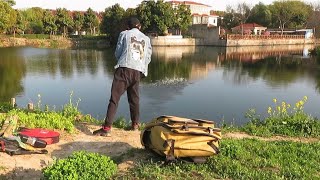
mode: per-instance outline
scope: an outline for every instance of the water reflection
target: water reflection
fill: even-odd
[[[288,55],[295,56],[299,58],[309,58],[309,50],[313,50],[315,46],[311,44],[307,44],[309,45],[297,45],[275,46],[260,46],[238,47],[230,47],[226,48],[225,55],[224,53],[221,57],[223,61],[223,59],[233,60],[237,60],[243,62],[255,62],[264,59],[268,57],[275,57],[283,55]]]
[[[314,45],[308,45],[302,46],[299,45],[295,46],[283,46],[267,47],[227,48],[226,53],[221,55],[220,60],[222,61],[221,64],[226,70],[225,77],[231,79],[235,83],[243,83],[248,82],[248,78],[254,81],[260,78],[267,82],[269,86],[274,87],[287,86],[291,83],[304,78],[311,80],[313,79],[316,85],[316,89],[319,89],[319,79],[318,77],[320,72],[318,71],[319,65],[317,62],[316,58],[308,56],[308,58],[304,55],[305,51],[313,49]],[[232,77],[227,75],[232,73]]]
[[[152,61],[149,67],[149,76],[143,80],[141,91],[142,120],[148,120],[158,115],[169,114],[211,119],[218,119],[225,118],[226,122],[236,120],[243,122],[244,111],[250,108],[263,109],[269,104],[272,98],[280,97],[291,102],[306,95],[311,97],[311,105],[307,108],[312,114],[319,115],[315,107],[320,99],[320,80],[319,61],[305,53],[314,46],[298,46],[250,47],[196,47],[192,46],[176,47],[153,47]],[[104,117],[115,66],[114,49],[97,50],[93,49],[67,49],[3,48],[0,51],[0,101],[7,101],[12,97],[18,97],[18,102],[24,106],[31,98],[34,102],[38,93],[43,94],[43,104],[55,105],[59,106],[68,102],[68,94],[71,89],[81,98],[80,108],[85,113],[89,113],[96,117]],[[129,116],[128,105],[124,96],[121,101],[117,115]],[[296,86],[302,89],[295,90]]]
[[[11,97],[13,97],[17,94],[23,91],[22,80],[26,72],[25,65],[23,61],[23,57],[19,56],[19,54],[17,54],[18,49],[14,48],[0,48],[0,53],[1,57],[0,62],[0,101],[9,101]]]
[[[174,79],[178,79],[180,78],[188,80],[193,80],[200,79],[206,77],[209,71],[213,70],[216,66],[218,55],[222,52],[223,48],[210,48],[202,47],[186,46],[181,47],[154,47],[153,49],[152,62],[150,66],[149,76],[147,77],[146,82],[155,82],[161,80]]]
[[[45,51],[48,53],[42,54],[43,53],[28,56],[30,49],[26,49],[23,53],[27,57],[26,59],[28,62],[27,68],[29,73],[42,74],[50,74],[51,78],[60,75],[65,78],[69,78],[75,76],[73,75],[78,75],[89,74],[93,76],[98,72],[99,66],[103,66],[104,52],[91,49],[85,50],[71,50],[67,49],[63,50],[49,50],[41,49],[38,51]]]

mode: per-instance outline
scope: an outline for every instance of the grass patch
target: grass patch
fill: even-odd
[[[256,114],[255,110],[251,109],[247,112],[246,117],[251,121],[239,129],[253,135],[264,136],[280,135],[300,137],[320,137],[320,121],[304,112],[304,104],[308,101],[306,96],[301,100],[299,101],[293,106],[285,102],[281,102],[281,104],[278,104],[276,99],[273,99],[274,103],[274,107],[270,106],[267,111],[269,115],[264,119],[260,119],[261,116]]]
[[[0,171],[8,169],[6,167],[2,166],[0,166]]]
[[[181,162],[169,165],[163,166],[161,161],[152,159],[147,162],[142,162],[132,169],[127,174],[123,175],[129,179],[200,179],[319,179],[320,161],[320,151],[317,150],[320,148],[320,143],[309,143],[309,144],[294,142],[277,141],[273,142],[267,141],[262,141],[254,139],[235,140],[229,139],[225,139],[221,141],[221,153],[215,156],[209,158],[207,162],[203,164],[197,164]]]
[[[38,102],[33,111],[29,110],[17,108],[11,108],[7,103],[3,103],[0,106],[7,115],[0,115],[0,126],[4,121],[7,116],[15,116],[13,115],[19,116],[18,127],[35,128],[44,128],[54,130],[54,129],[63,130],[70,133],[74,132],[75,128],[74,124],[78,122],[84,122],[96,124],[99,121],[88,115],[82,115],[81,111],[78,108],[79,102],[82,100],[80,99],[76,102],[73,101],[73,92],[71,92],[69,102],[63,106],[61,110],[55,110],[55,108],[50,109],[47,105],[43,107],[41,103],[41,94],[38,95]]]
[[[126,172],[114,175],[111,179],[221,179],[320,179],[320,150],[320,143],[306,143],[286,141],[265,141],[254,139],[222,139],[220,142],[220,154],[209,158],[207,162],[202,164],[186,163],[181,161],[167,165],[163,165],[164,158],[158,156],[154,156],[143,158],[149,160],[142,160],[131,169]],[[279,105],[274,98],[274,106],[268,107],[268,116],[263,118],[255,113],[255,110],[249,110],[246,116],[250,119],[249,123],[241,127],[222,125],[223,132],[241,131],[241,130],[253,135],[266,136],[280,135],[300,137],[320,137],[320,128],[319,121],[304,112],[303,109],[304,105],[307,101],[307,96],[292,106],[282,101]],[[36,109],[32,112],[22,109],[12,108],[6,105],[0,106],[9,115],[19,115],[19,126],[32,127],[38,127],[52,129],[60,129],[69,132],[74,132],[74,124],[78,121],[92,122],[97,123],[98,121],[88,115],[82,116],[82,118],[76,119],[81,113],[78,109],[78,105],[81,99],[74,103],[71,92],[69,103],[63,106],[62,111],[57,111],[46,106],[42,108],[40,94]],[[114,162],[120,163],[126,158],[133,157],[138,154],[146,157],[147,153],[142,149],[133,149],[112,158]],[[131,122],[120,116],[114,123],[112,127],[127,129],[131,127]],[[4,115],[0,115],[0,125],[4,119]],[[59,170],[63,171],[64,165],[58,165]],[[74,172],[76,166],[67,166]],[[139,128],[143,129],[146,124],[142,124]],[[87,163],[94,165],[91,161]]]
[[[113,127],[126,130],[130,130],[131,128],[131,121],[127,120],[123,117],[119,117],[113,122],[112,127]],[[143,130],[145,126],[145,123],[140,123],[139,128],[139,130]]]

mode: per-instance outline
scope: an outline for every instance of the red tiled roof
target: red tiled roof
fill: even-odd
[[[178,4],[193,5],[199,5],[208,7],[212,7],[210,6],[205,4],[199,3],[192,1],[179,1],[174,0],[170,1],[166,1],[169,3],[174,4]]]

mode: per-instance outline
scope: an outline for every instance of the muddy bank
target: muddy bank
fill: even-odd
[[[61,49],[70,48],[106,48],[110,46],[108,41],[105,39],[91,39],[71,38],[62,38],[62,37],[50,39],[32,39],[22,38],[4,37],[0,37],[0,47],[16,47],[27,46],[41,48],[57,48]]]

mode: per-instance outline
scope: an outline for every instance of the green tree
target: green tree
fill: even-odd
[[[15,38],[16,29],[17,21],[17,14],[16,10],[12,9],[9,13],[9,19],[8,24],[7,33],[12,34],[13,34]]]
[[[11,100],[9,99],[24,91],[23,90],[22,81],[26,73],[26,66],[25,62],[26,62],[23,56],[18,56],[17,54],[19,53],[17,48],[13,48],[7,49],[1,48],[3,49],[0,49],[1,58],[0,63],[0,101],[3,102]]]
[[[13,0],[4,0],[2,1],[6,2],[11,6],[17,5],[15,4],[17,3]]]
[[[44,13],[43,20],[44,29],[45,33],[52,35],[55,34],[58,28],[55,22],[56,22],[56,18],[53,14],[52,11],[48,10],[47,9]]]
[[[318,4],[314,4],[312,5],[313,9],[310,16],[309,17],[308,21],[307,22],[307,27],[310,28],[314,28],[315,30],[315,35],[318,39],[320,36],[320,20],[319,22],[320,16],[320,1]]]
[[[33,7],[26,10],[24,14],[26,19],[28,22],[27,28],[26,30],[30,33],[40,34],[43,33],[43,29],[44,29],[42,21],[44,12],[45,11],[41,8],[37,7]]]
[[[66,36],[68,32],[68,27],[72,27],[73,22],[72,19],[71,15],[68,12],[65,8],[59,8],[55,11],[57,11],[56,18],[56,23],[60,32],[63,36]]]
[[[20,10],[16,10],[17,14],[16,29],[17,33],[21,34],[25,34],[24,33],[27,27],[28,23],[23,15],[23,14]]]
[[[155,31],[161,35],[167,34],[168,29],[173,27],[174,26],[175,18],[174,10],[170,4],[163,1],[164,0],[159,0],[156,2],[153,0],[149,0],[151,1],[143,1],[137,8],[137,14],[140,19],[142,22],[142,30],[145,31]]]
[[[104,13],[100,29],[101,29],[101,32],[106,33],[108,36],[109,34],[110,42],[110,43],[115,44],[118,36],[121,31],[125,29],[126,26],[125,25],[124,20],[125,10],[118,4],[113,5],[113,6],[106,8]]]
[[[137,16],[137,14],[136,9],[132,8],[128,8],[127,10],[126,8],[125,15],[123,16],[128,17]]]
[[[175,9],[175,16],[174,28],[178,29],[179,30],[179,34],[181,34],[181,31],[186,31],[191,26],[192,22],[192,20],[191,11],[189,7],[183,4],[180,4],[177,9]]]
[[[240,16],[231,6],[227,6],[226,12],[223,17],[223,20],[221,25],[226,28],[229,29],[230,29],[241,24],[241,21]]]
[[[146,0],[139,4],[139,5],[136,9],[137,16],[138,16],[142,24],[142,31],[151,31],[155,30],[152,17],[152,7],[156,6],[155,5],[155,1],[146,1]]]
[[[13,22],[10,21],[13,21],[15,22],[16,14],[14,9],[12,9],[12,8],[7,2],[0,0],[0,32],[6,32],[8,28],[11,28]]]
[[[272,18],[272,14],[268,7],[269,6],[264,5],[263,3],[259,2],[259,4],[257,4],[253,7],[251,11],[251,15],[248,18],[247,22],[254,23],[256,23],[263,26],[268,27],[271,25]]]
[[[92,35],[95,34],[95,29],[98,27],[99,23],[96,13],[90,8],[89,7],[84,15],[84,26],[88,29],[90,30],[90,34]]]
[[[76,11],[78,12],[75,12],[73,19],[74,25],[74,29],[79,33],[80,33],[84,25],[84,19],[85,21],[84,14],[81,14],[83,13]]]
[[[283,34],[284,27],[285,28],[291,28],[304,27],[310,14],[312,10],[311,6],[304,3],[305,2],[299,1],[291,1],[287,0],[285,1],[274,1],[272,5],[270,5],[270,9],[276,21],[274,25],[275,27],[279,26],[282,32],[281,34]]]

